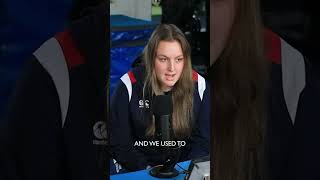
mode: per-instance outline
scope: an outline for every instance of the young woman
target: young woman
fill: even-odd
[[[294,174],[304,174],[298,171],[299,163],[306,163],[292,156],[301,146],[296,145],[297,149],[291,149],[291,143],[296,140],[291,138],[296,135],[295,130],[306,117],[310,117],[309,113],[314,114],[315,101],[310,100],[311,96],[317,97],[314,90],[315,86],[310,86],[312,75],[309,65],[302,55],[274,33],[263,28],[260,18],[260,5],[258,0],[210,0],[210,29],[211,33],[210,39],[211,49],[210,62],[212,66],[210,70],[210,83],[213,84],[211,96],[213,118],[212,123],[212,137],[213,141],[212,154],[212,177],[219,180],[232,179],[242,180],[247,179],[286,179]],[[288,164],[295,161],[297,166]]]
[[[153,100],[154,96],[166,94],[171,96],[173,104],[173,108],[171,124],[173,135],[173,140],[184,140],[187,146],[181,147],[180,161],[205,156],[209,154],[209,143],[210,129],[209,125],[210,111],[209,84],[198,74],[192,70],[190,54],[190,47],[184,35],[175,25],[169,24],[160,24],[154,31],[144,50],[144,61],[143,65],[132,70],[121,77],[121,80],[114,92],[111,99],[111,114],[109,127],[111,151],[114,159],[127,170],[137,170],[163,163],[163,157],[158,147],[140,147],[134,145],[136,141],[147,140],[153,140],[155,133],[155,120],[152,109]]]

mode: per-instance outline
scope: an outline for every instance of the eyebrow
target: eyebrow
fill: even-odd
[[[182,54],[177,56],[174,58],[176,59],[181,57],[184,58],[184,56]],[[160,54],[158,55],[157,56],[157,57],[162,56],[166,58],[170,58],[165,55]]]

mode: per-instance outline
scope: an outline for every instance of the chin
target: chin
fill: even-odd
[[[172,87],[176,84],[174,83],[166,83],[166,86],[168,87]]]
[[[162,80],[162,84],[166,86],[167,87],[173,87],[177,82],[177,80],[171,81],[167,81],[164,77]]]

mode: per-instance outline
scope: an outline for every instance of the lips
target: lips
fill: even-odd
[[[175,76],[175,74],[165,74],[165,76],[166,80],[171,81],[173,81]]]

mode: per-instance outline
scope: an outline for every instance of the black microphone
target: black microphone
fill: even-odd
[[[172,140],[172,136],[171,134],[172,130],[171,125],[171,120],[173,108],[172,97],[169,95],[159,95],[154,97],[153,101],[152,110],[155,117],[155,139],[157,140],[164,141],[168,141]],[[163,165],[158,166],[154,167],[149,171],[150,175],[159,178],[169,178],[176,177],[179,173],[174,167],[176,163],[177,157],[177,154],[173,152],[170,148],[165,147],[160,149],[163,150],[165,155],[167,156],[165,161]],[[173,156],[173,154],[176,155],[176,156]]]
[[[165,141],[169,141],[171,138],[171,118],[173,109],[173,105],[171,96],[167,95],[159,95],[155,97],[153,101],[153,108],[152,106],[153,113],[155,117],[155,136],[156,140]]]

